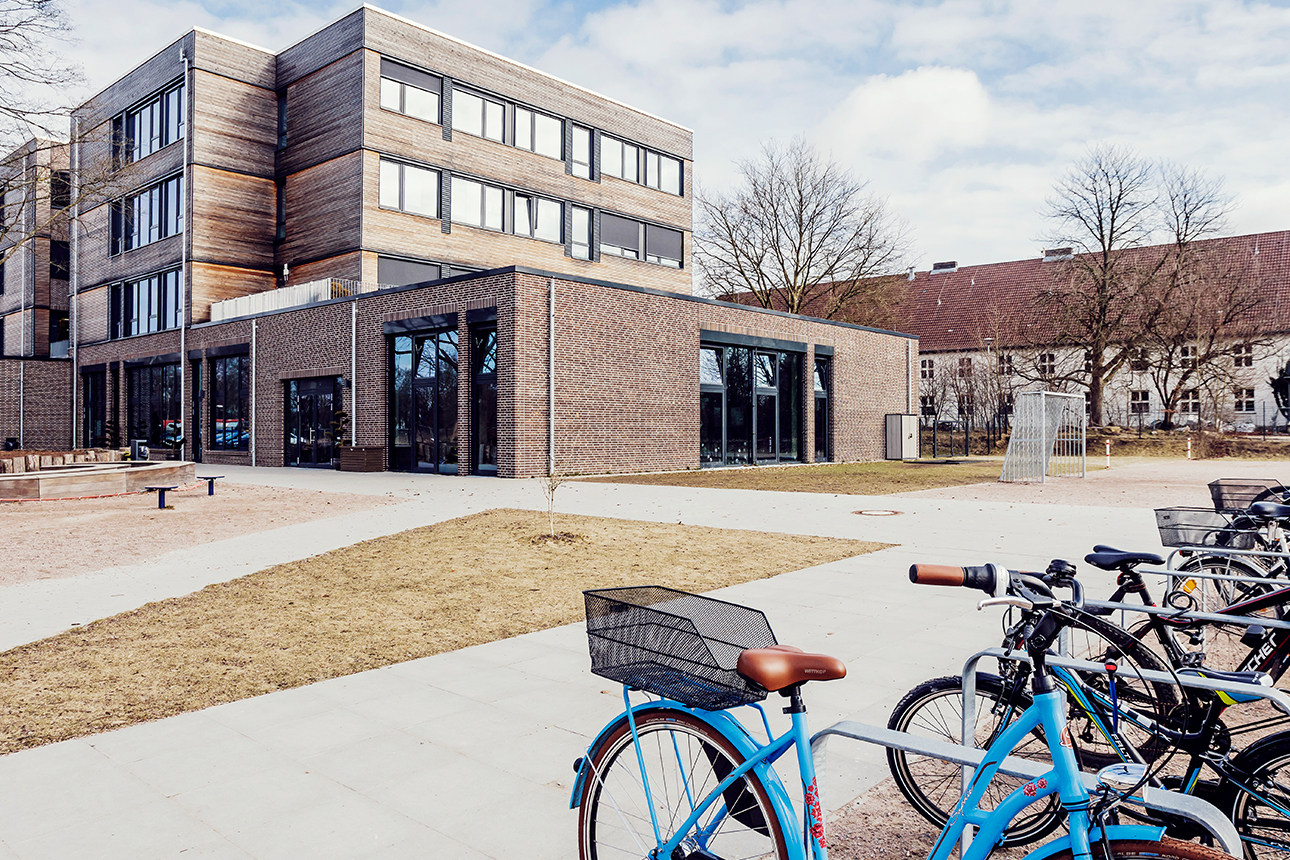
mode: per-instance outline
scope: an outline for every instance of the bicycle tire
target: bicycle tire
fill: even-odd
[[[900,791],[922,816],[937,827],[944,827],[961,794],[961,768],[956,764],[888,747],[887,754],[889,768]],[[962,679],[953,675],[925,681],[907,693],[896,706],[886,727],[920,736],[961,744],[962,728]],[[977,678],[976,734],[972,744],[984,749],[1032,701],[1023,689],[1009,708],[1007,683],[997,675],[978,673]],[[1043,838],[1062,824],[1064,814],[1054,794],[1041,803],[1028,807],[1004,832],[1003,846],[1022,845]],[[983,809],[992,809],[1025,780],[998,774],[981,801]],[[1051,761],[1042,732],[1037,730],[1011,754],[1044,762]]]
[[[1093,860],[1171,860],[1232,860],[1231,856],[1218,849],[1196,843],[1166,838],[1157,841],[1135,840],[1110,840],[1110,858],[1102,842],[1093,842],[1091,853]],[[1049,860],[1071,860],[1072,852],[1068,850],[1050,856]]]
[[[690,797],[696,804],[745,759],[722,734],[698,717],[678,710],[647,710],[636,712],[635,721],[660,831],[667,840],[690,812]],[[590,756],[579,811],[579,847],[581,860],[613,860],[646,856],[656,843],[638,760],[627,721],[624,716]],[[724,811],[730,811],[699,846],[726,860],[769,857],[788,858],[783,824],[777,817],[766,790],[756,773],[751,771],[723,792],[724,803],[715,803],[698,822],[699,829],[711,826]]]
[[[1241,560],[1220,556],[1197,556],[1187,560],[1178,570],[1185,573],[1202,573],[1209,572],[1247,576],[1268,577],[1269,583],[1236,583],[1202,579],[1202,607],[1213,613],[1237,601],[1253,598],[1290,583],[1275,577],[1265,568]],[[1250,653],[1250,648],[1239,642],[1248,629],[1243,625],[1205,624],[1203,646],[1205,653],[1205,666],[1220,670],[1236,670]],[[1284,606],[1262,610],[1246,617],[1286,618]],[[1204,602],[1211,600],[1219,604],[1216,608]]]
[[[1169,662],[1130,631],[1099,617],[1085,616],[1079,619],[1079,627],[1071,627],[1071,657],[1097,663],[1115,662],[1119,666],[1116,685],[1118,701],[1160,721],[1178,714],[1179,695],[1173,684],[1166,682],[1145,682],[1137,678],[1132,668],[1168,673]],[[1102,736],[1092,719],[1072,700],[1068,716],[1073,744],[1081,769],[1094,770],[1121,761],[1121,757]],[[1167,741],[1121,720],[1121,731],[1145,761],[1152,762],[1171,747]],[[1107,675],[1088,672],[1074,672],[1082,683],[1106,697],[1109,693]]]
[[[1290,857],[1290,819],[1276,812],[1268,803],[1269,799],[1285,808],[1290,808],[1290,732],[1283,732],[1260,739],[1233,758],[1229,767],[1237,779],[1261,791],[1262,797],[1256,796],[1227,778],[1220,787],[1222,808],[1226,809],[1242,838],[1247,860],[1261,860]]]

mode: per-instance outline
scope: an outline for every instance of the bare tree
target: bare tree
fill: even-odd
[[[1054,229],[1045,241],[1053,247],[1070,248],[1069,258],[1057,270],[1052,283],[1037,296],[1034,307],[1039,317],[1031,327],[1034,343],[1068,349],[1068,353],[1047,376],[1052,385],[1072,384],[1088,389],[1090,423],[1102,424],[1104,391],[1109,381],[1164,330],[1178,327],[1178,322],[1165,323],[1185,294],[1198,281],[1199,273],[1194,271],[1196,243],[1221,231],[1232,202],[1218,182],[1197,171],[1167,163],[1156,166],[1125,147],[1103,146],[1094,148],[1059,181],[1047,203],[1047,216]],[[1162,233],[1169,237],[1162,248],[1147,248],[1147,244]]]
[[[907,249],[906,226],[889,211],[885,200],[868,193],[868,183],[857,178],[799,138],[784,146],[767,143],[758,157],[738,163],[744,184],[734,193],[697,193],[700,222],[695,234],[697,255],[703,271],[703,289],[710,295],[734,298],[747,293],[763,307],[832,319],[845,312],[850,322],[888,323],[905,291],[905,277],[890,275],[900,269]]]
[[[0,151],[12,150],[32,138],[65,134],[70,106],[51,102],[80,80],[79,68],[67,62],[70,25],[60,4],[54,0],[0,0]]]

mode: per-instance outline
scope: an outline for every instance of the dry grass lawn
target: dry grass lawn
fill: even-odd
[[[815,493],[876,495],[997,481],[1001,470],[1002,459],[969,459],[961,461],[930,460],[912,461],[893,461],[728,469],[707,469],[695,471],[631,475],[601,476],[583,479],[597,482]]]
[[[547,530],[545,513],[497,510],[384,537],[205,588],[189,596],[162,601],[0,654],[0,752],[7,753],[577,621],[583,614],[581,591],[585,588],[654,583],[701,592],[873,551],[886,545],[868,542],[559,515],[555,527],[582,537],[570,542],[533,541]]]

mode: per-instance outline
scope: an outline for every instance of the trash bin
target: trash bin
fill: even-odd
[[[150,453],[146,440],[131,440],[130,445],[130,459],[133,461],[145,461],[149,459]]]

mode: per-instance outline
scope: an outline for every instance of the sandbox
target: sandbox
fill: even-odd
[[[196,463],[184,461],[125,461],[76,463],[42,468],[36,471],[0,475],[0,500],[38,500],[80,498],[139,492],[150,486],[183,486],[195,482]]]

